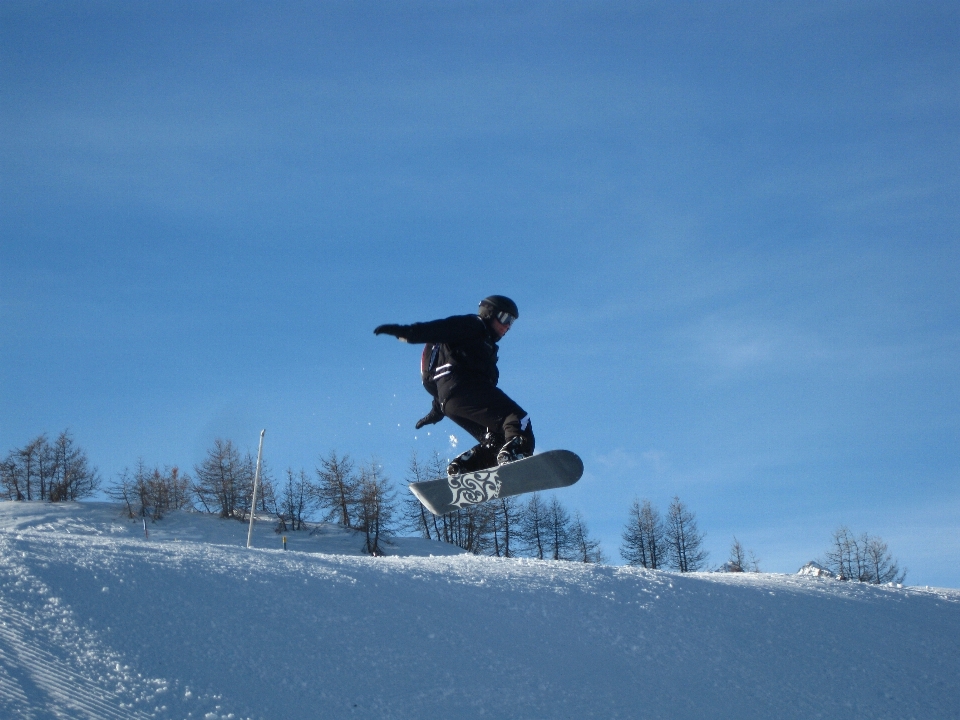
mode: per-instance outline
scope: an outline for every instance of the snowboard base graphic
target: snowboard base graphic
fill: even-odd
[[[470,505],[481,503],[492,499],[569,486],[578,481],[583,474],[583,463],[575,453],[565,450],[552,450],[517,461],[480,471],[466,473],[454,477],[414,483],[409,485],[411,491],[428,510],[435,515],[442,515]]]

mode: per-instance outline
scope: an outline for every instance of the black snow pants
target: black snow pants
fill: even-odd
[[[472,436],[480,443],[488,432],[495,436],[497,447],[492,450],[494,458],[501,445],[517,436],[523,437],[523,452],[528,455],[533,453],[535,440],[529,415],[515,402],[496,386],[476,383],[458,385],[442,403],[443,413]]]

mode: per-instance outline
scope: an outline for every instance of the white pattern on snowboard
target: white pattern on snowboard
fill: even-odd
[[[460,508],[493,499],[499,496],[501,485],[498,475],[499,468],[495,468],[488,472],[481,471],[448,478],[448,483],[453,496],[451,505]]]

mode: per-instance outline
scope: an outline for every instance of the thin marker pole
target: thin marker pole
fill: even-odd
[[[261,468],[262,447],[265,429],[260,432],[260,435],[257,462],[253,487],[253,494],[251,506],[251,512],[247,542],[247,548],[252,548],[252,535],[254,524],[257,492]]]

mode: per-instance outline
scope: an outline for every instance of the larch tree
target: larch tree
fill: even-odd
[[[519,502],[515,496],[499,498],[491,503],[492,509],[492,521],[491,525],[492,539],[492,548],[494,556],[510,558],[515,556],[515,546],[518,534],[519,521],[522,511]]]
[[[374,556],[385,555],[381,542],[383,537],[392,527],[396,510],[396,501],[388,480],[382,473],[381,466],[374,460],[361,468],[357,487],[355,516],[357,520],[358,529],[365,534],[364,552]]]
[[[65,429],[53,443],[53,459],[54,463],[51,482],[48,492],[48,499],[53,502],[76,500],[93,495],[99,487],[100,478],[96,467],[90,467],[86,452],[76,445],[71,434]]]
[[[703,537],[697,527],[695,516],[678,497],[674,497],[669,507],[665,527],[665,535],[671,567],[682,572],[694,572],[703,568],[708,554],[703,547]]]
[[[635,498],[630,508],[628,521],[622,535],[622,543],[620,547],[620,554],[629,564],[654,569],[662,568],[666,558],[665,528],[659,513],[646,498],[642,502]]]
[[[316,490],[303,469],[296,473],[289,467],[286,472],[286,481],[275,495],[271,509],[277,519],[276,532],[299,531],[306,527],[305,515],[316,501]]]
[[[878,537],[868,537],[865,550],[866,562],[869,569],[869,582],[877,584],[893,583],[902,585],[906,576],[906,569],[900,570],[898,564],[889,551],[887,543]]]
[[[412,530],[419,536],[429,540],[440,539],[435,517],[420,502],[411,492],[403,493],[400,505],[400,512],[403,524],[408,530]],[[434,479],[428,473],[428,468],[419,458],[414,449],[409,462],[406,478],[408,484]]]
[[[520,535],[527,550],[539,559],[544,559],[549,544],[548,531],[548,509],[539,493],[533,492],[524,506],[519,525]]]
[[[51,481],[54,464],[53,448],[48,441],[46,434],[42,434],[21,447],[10,451],[6,459],[0,466],[0,485],[3,489],[3,499],[22,501],[43,500],[47,499],[47,489]]]
[[[605,559],[599,542],[590,538],[588,529],[579,511],[576,511],[570,525],[570,533],[571,545],[574,552],[573,559],[584,563],[603,563]]]
[[[747,553],[738,539],[734,536],[728,560],[724,567],[729,572],[745,572],[747,567]]]
[[[326,520],[335,520],[345,527],[351,527],[351,510],[356,505],[359,490],[358,479],[355,475],[353,464],[347,455],[338,456],[335,450],[331,450],[328,456],[320,459],[321,466],[316,470],[319,482],[316,487],[318,504],[327,511]]]
[[[550,558],[554,560],[568,560],[574,558],[574,552],[571,529],[571,522],[569,514],[557,497],[552,495],[546,509],[546,528],[547,548]]]
[[[195,495],[205,511],[218,514],[224,518],[246,519],[252,492],[255,468],[253,458],[248,454],[243,457],[230,440],[225,441],[217,438],[203,462],[194,467],[195,480],[192,486]]]

